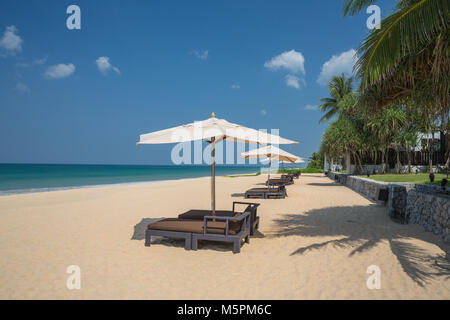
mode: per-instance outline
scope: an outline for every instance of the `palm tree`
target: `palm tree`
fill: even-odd
[[[355,66],[357,76],[361,78],[361,93],[370,95],[371,89],[378,88],[381,95],[376,98],[381,106],[410,96],[423,104],[438,104],[443,108],[448,108],[450,96],[450,81],[448,75],[450,71],[449,38],[450,16],[450,2],[446,0],[400,0],[397,4],[397,8],[393,13],[382,20],[380,29],[373,30],[364,40],[358,48],[358,54],[359,58]],[[377,2],[377,0],[344,0],[344,15],[353,15],[370,5]]]
[[[334,115],[338,114],[340,109],[339,104],[346,95],[352,92],[353,77],[346,77],[343,73],[339,76],[333,76],[331,80],[327,83],[331,97],[327,98],[322,98],[319,100],[323,103],[319,107],[320,110],[325,113],[322,117],[319,122],[323,122],[331,119]]]
[[[379,108],[407,101],[413,101],[416,108],[423,110],[425,117],[431,117],[439,123],[438,129],[444,133],[448,142],[450,142],[450,109],[450,41],[450,0],[398,0],[397,8],[393,13],[382,20],[380,29],[372,30],[357,49],[359,58],[355,66],[356,75],[361,79],[360,92],[364,101]],[[344,0],[344,15],[353,15],[363,10],[368,6],[377,2],[377,0]],[[450,167],[450,148],[446,154],[447,160],[445,166]],[[430,169],[432,164],[430,160]]]

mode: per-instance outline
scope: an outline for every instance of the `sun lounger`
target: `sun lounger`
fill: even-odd
[[[269,179],[270,180],[266,181],[266,185],[271,186],[277,186],[294,184],[293,175],[283,175],[279,178]]]
[[[236,205],[243,205],[247,206],[243,212],[247,212],[247,211],[251,212],[250,217],[250,235],[254,234],[255,230],[257,230],[259,226],[259,218],[257,215],[257,208],[259,205],[259,203],[242,202],[238,202],[234,201],[232,205],[232,210],[216,210],[215,215],[221,217],[225,216],[226,217],[231,217],[236,216],[239,212],[236,211]],[[212,210],[199,210],[193,209],[195,210],[190,210],[178,216],[179,219],[184,219],[203,220],[205,216],[212,216]]]
[[[284,185],[280,185],[282,186],[263,188],[254,188],[250,189],[245,192],[245,198],[260,198],[264,199],[275,198],[285,198],[287,195],[286,189]]]
[[[251,212],[247,211],[243,213],[237,213],[234,217],[222,216],[204,216],[202,220],[196,220],[172,218],[162,220],[149,224],[146,233],[145,245],[150,246],[152,236],[161,236],[169,238],[180,238],[185,240],[185,249],[188,250],[192,249],[197,250],[199,240],[207,240],[223,242],[231,242],[234,244],[233,253],[239,253],[241,241],[244,238],[246,243],[249,243],[250,231],[250,220]]]
[[[297,172],[290,173],[292,174],[294,178],[299,179],[299,177],[301,174],[301,172],[299,171],[295,171]]]

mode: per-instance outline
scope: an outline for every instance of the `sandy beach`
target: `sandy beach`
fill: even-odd
[[[241,254],[232,254],[232,244],[200,243],[198,251],[185,251],[181,240],[155,239],[150,247],[144,247],[144,231],[148,223],[166,217],[174,217],[189,209],[208,209],[210,205],[209,178],[201,178],[113,187],[104,187],[7,196],[0,197],[0,299],[422,299],[450,299],[450,264],[445,258],[445,250],[449,249],[440,238],[417,225],[401,225],[390,220],[386,215],[385,208],[372,202],[344,186],[339,185],[321,174],[301,175],[293,186],[288,186],[288,198],[279,200],[255,200],[261,204],[258,210],[261,222],[258,234],[241,247]],[[230,209],[233,201],[242,201],[244,190],[264,183],[266,176],[220,177],[216,179],[217,209]],[[81,269],[81,290],[68,290],[66,268],[71,265],[78,265]],[[380,266],[381,274],[381,290],[368,290],[366,283],[369,276],[366,272],[370,265]]]

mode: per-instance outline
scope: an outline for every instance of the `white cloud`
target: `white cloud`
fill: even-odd
[[[195,56],[201,60],[207,60],[209,53],[209,51],[207,50],[193,50],[189,53]]]
[[[112,70],[118,74],[120,74],[120,70],[116,67],[112,65],[109,61],[109,57],[103,56],[101,57],[99,57],[96,61],[97,66],[100,72],[101,72],[105,75],[111,70]]]
[[[43,58],[39,59],[34,59],[33,62],[34,65],[41,65],[46,63],[47,59],[48,58]]]
[[[343,73],[347,75],[351,75],[353,71],[353,67],[357,59],[356,54],[356,50],[350,49],[349,51],[343,52],[338,55],[333,55],[330,60],[326,61],[321,67],[321,71],[317,80],[319,84],[325,85],[332,76],[338,75]]]
[[[27,93],[31,91],[26,85],[20,82],[16,84],[15,89],[16,90],[23,93]]]
[[[49,79],[53,79],[64,78],[69,76],[74,73],[75,69],[74,65],[70,63],[71,64],[61,64],[55,65],[50,67],[45,71],[44,76]]]
[[[47,58],[42,58],[40,59],[35,59],[31,62],[25,62],[17,63],[16,66],[26,68],[26,67],[30,67],[36,65],[40,65],[45,64],[45,63],[47,60]]]
[[[305,72],[304,64],[305,60],[303,54],[294,50],[289,50],[291,51],[286,51],[274,57],[270,60],[264,63],[264,66],[269,69],[274,70],[285,69],[293,73],[297,73],[301,72],[304,76]]]
[[[8,26],[4,32],[2,37],[0,39],[0,48],[6,49],[7,53],[9,53],[14,54],[14,53],[22,51],[22,45],[23,41],[22,39],[18,34],[18,29],[14,26]]]
[[[304,110],[308,110],[313,111],[319,110],[317,105],[309,105],[309,104],[305,106],[304,109]]]
[[[298,89],[300,88],[300,78],[299,78],[296,76],[289,74],[286,77],[286,85]]]
[[[231,85],[231,89],[240,89],[240,85],[237,83],[235,83]]]
[[[265,109],[262,109],[260,112],[261,115],[264,116],[268,113],[267,112]]]

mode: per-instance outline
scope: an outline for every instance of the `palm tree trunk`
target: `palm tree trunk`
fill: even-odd
[[[399,151],[398,145],[395,146],[396,155],[397,169],[396,168],[397,174],[400,174],[400,164],[401,166],[400,162]]]
[[[409,142],[406,143],[407,153],[408,169],[408,173],[411,174],[411,152]]]
[[[384,154],[385,156],[385,151],[386,150],[382,149],[381,154],[381,172],[384,173],[385,173],[385,159]]]
[[[389,161],[389,148],[387,148],[385,154],[385,162],[386,166],[385,169],[385,173],[387,173],[387,170],[389,166],[388,159]]]
[[[433,152],[434,138],[434,134],[433,130],[431,130],[432,140],[431,138],[432,142],[430,146],[430,139],[427,139],[428,148],[429,152],[429,172],[432,173],[433,168]]]

